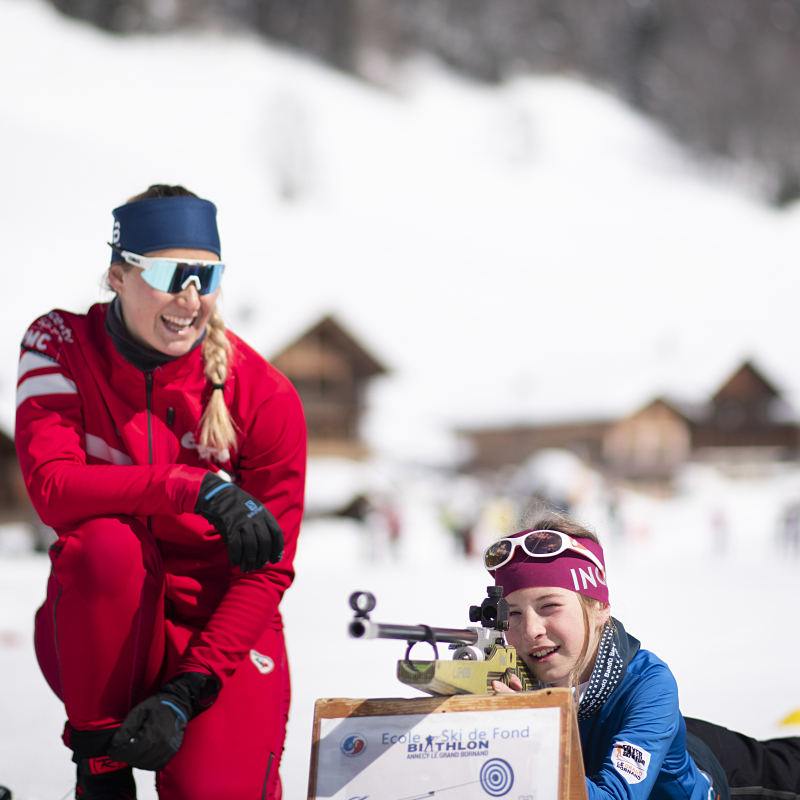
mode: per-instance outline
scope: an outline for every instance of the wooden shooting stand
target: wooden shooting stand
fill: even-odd
[[[321,741],[322,720],[349,719],[350,723],[342,728],[364,731],[360,745],[357,733],[348,738],[337,735],[335,744],[345,756],[360,756],[345,751],[352,743],[366,751],[372,746],[371,759],[378,759],[378,742],[370,744],[376,737],[366,719],[359,726],[352,718],[395,718],[410,715],[455,714],[474,711],[485,715],[485,728],[491,731],[492,715],[498,712],[519,709],[559,709],[560,733],[557,746],[548,732],[548,742],[530,742],[531,753],[535,753],[540,746],[547,745],[549,752],[558,753],[557,797],[548,798],[537,795],[537,800],[587,800],[587,795],[575,706],[571,690],[552,688],[532,692],[494,695],[462,695],[413,699],[321,699],[316,702],[315,710],[308,796],[309,800],[321,800],[333,797],[352,797],[346,777],[338,776],[336,782],[326,781],[326,769],[330,773],[343,770],[335,764],[336,757],[347,768],[355,762],[355,758],[346,759],[339,756],[330,743],[324,748]],[[441,796],[447,799],[458,797],[458,792],[444,791],[416,793],[411,785],[404,785],[411,770],[396,759],[392,761],[384,760],[386,767],[380,771],[386,791],[381,794],[409,800],[428,795]],[[512,792],[500,785],[486,788],[483,797],[506,795],[507,800],[534,796],[519,782]],[[503,742],[499,742],[491,754],[503,755]],[[557,725],[546,729],[555,732]],[[546,717],[552,720],[552,712]],[[406,727],[410,734],[414,729]],[[320,759],[323,750],[326,756]]]

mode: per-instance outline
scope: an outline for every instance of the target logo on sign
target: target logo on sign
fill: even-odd
[[[512,767],[503,759],[495,758],[487,761],[483,766],[480,773],[480,782],[481,786],[486,793],[493,797],[500,797],[508,793],[513,786],[514,780],[514,775]]]

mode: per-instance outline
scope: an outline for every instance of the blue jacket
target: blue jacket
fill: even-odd
[[[619,635],[617,647],[627,667],[620,683],[598,712],[579,723],[589,800],[713,800],[708,779],[699,771],[686,749],[686,727],[679,708],[677,684],[667,665],[649,651],[640,649],[640,642],[625,632],[622,624],[615,620]]]

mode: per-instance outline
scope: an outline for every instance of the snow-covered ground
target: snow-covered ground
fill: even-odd
[[[606,546],[613,612],[633,634],[671,666],[679,682],[683,711],[762,738],[800,733],[800,728],[780,727],[781,720],[800,707],[800,690],[792,679],[800,659],[800,632],[795,615],[800,602],[800,554],[786,551],[776,539],[783,507],[800,496],[800,472],[796,469],[768,477],[733,480],[699,467],[685,477],[683,491],[668,502],[624,494],[619,497],[617,527],[598,526]],[[315,520],[306,523],[300,540],[296,581],[283,603],[293,680],[293,703],[282,773],[287,800],[300,800],[306,793],[314,702],[321,697],[393,697],[418,695],[397,682],[393,672],[405,646],[398,642],[350,640],[345,633],[351,614],[346,600],[353,589],[374,591],[378,599],[374,620],[455,627],[468,625],[467,608],[481,599],[490,580],[476,560],[459,557],[438,519],[443,483],[433,475],[406,473],[396,485],[404,532],[396,558],[372,559],[364,528],[352,520]],[[73,779],[70,755],[59,739],[64,713],[39,674],[32,646],[32,616],[43,595],[49,564],[44,556],[11,552],[14,532],[0,528],[0,618],[0,782],[11,786],[20,800],[58,800],[68,793]],[[603,517],[595,495],[579,498],[575,512],[590,519]],[[154,800],[151,774],[139,773],[140,798]],[[721,511],[726,521],[722,533],[718,518]]]

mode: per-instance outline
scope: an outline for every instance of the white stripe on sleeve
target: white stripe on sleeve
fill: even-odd
[[[49,368],[58,367],[57,362],[45,356],[34,353],[30,351],[24,351],[19,362],[18,377],[18,381],[22,379],[25,374],[36,369]]]
[[[86,454],[112,463],[116,465],[133,465],[131,457],[121,451],[111,447],[106,441],[97,436],[88,433],[85,435],[86,445]]]
[[[27,399],[38,396],[61,394],[78,394],[75,383],[59,373],[50,373],[52,374],[35,375],[23,381],[17,388],[16,404],[17,408]]]

